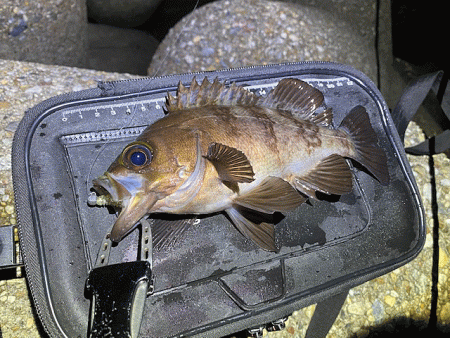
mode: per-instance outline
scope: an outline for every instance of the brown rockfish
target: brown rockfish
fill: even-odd
[[[153,213],[190,214],[206,214],[225,211],[239,231],[265,250],[276,251],[274,239],[274,225],[268,222],[257,223],[247,218],[243,210],[249,209],[264,214],[293,210],[309,198],[316,198],[316,192],[340,195],[348,193],[352,190],[352,172],[345,158],[350,158],[360,163],[382,184],[388,184],[389,178],[385,153],[377,144],[377,138],[364,107],[358,105],[350,111],[337,129],[332,127],[332,111],[322,106],[324,98],[321,92],[303,81],[291,78],[283,79],[265,98],[234,84],[227,87],[216,79],[212,84],[205,78],[200,86],[194,78],[188,89],[180,83],[175,97],[169,94],[166,99],[166,116],[147,127],[135,141],[127,145],[105,173],[93,182],[96,191],[107,195],[111,205],[118,206],[122,209],[111,231],[111,239],[117,242],[132,230],[141,218]]]

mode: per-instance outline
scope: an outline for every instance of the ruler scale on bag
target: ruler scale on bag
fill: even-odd
[[[94,108],[90,107],[73,109],[73,108],[64,109],[59,114],[62,123],[72,123],[86,118],[90,119],[109,120],[119,118],[119,116],[124,114],[129,115],[133,114],[137,110],[142,111],[142,112],[162,109],[164,107],[165,99],[165,92],[160,98],[139,100],[139,103],[129,104],[131,103],[105,104],[100,104]],[[350,87],[355,85],[354,81],[349,78],[343,77],[339,77],[335,78],[322,79],[318,78],[303,78],[302,80],[318,88],[318,89],[325,88],[329,89]],[[253,85],[245,86],[245,88],[251,92],[264,96],[278,84],[278,82],[272,82],[259,85]],[[104,140],[108,140],[109,136],[105,135]],[[89,134],[85,136],[89,138]]]
[[[145,128],[163,118],[164,99],[168,91],[174,97],[179,80],[188,87],[194,76],[199,80],[206,77],[212,82],[216,77],[227,86],[234,82],[251,90],[255,95],[265,97],[284,78],[299,79],[321,91],[327,108],[333,110],[333,126],[339,127],[353,107],[362,106],[366,110],[379,147],[385,152],[390,179],[389,185],[383,185],[360,165],[351,162],[353,190],[339,197],[323,195],[290,211],[275,215],[275,242],[278,252],[264,251],[237,231],[224,213],[190,216],[189,226],[177,233],[175,243],[161,230],[162,224],[173,229],[183,221],[184,215],[152,214],[150,223],[155,243],[164,240],[166,244],[153,247],[153,294],[144,300],[140,333],[144,337],[219,337],[248,328],[263,327],[307,305],[318,302],[387,272],[413,259],[421,249],[425,233],[421,203],[403,148],[383,99],[373,84],[361,73],[345,66],[328,63],[299,63],[129,81],[101,84],[99,88],[65,95],[45,102],[30,111],[17,130],[13,150],[14,180],[22,249],[30,286],[39,316],[50,336],[59,337],[88,336],[91,298],[84,294],[88,272],[95,269],[96,259],[104,238],[117,218],[114,208],[92,205],[96,198],[91,197],[92,180],[102,175],[127,145],[142,135]],[[135,261],[138,254],[139,232],[132,231],[110,250],[108,265],[125,264]],[[216,158],[219,152],[211,148],[210,159]]]

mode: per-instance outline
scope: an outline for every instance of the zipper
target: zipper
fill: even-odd
[[[149,76],[145,76],[140,78],[119,80],[100,82],[102,83],[119,84],[123,84],[132,82],[136,82],[144,80],[159,80],[168,79],[172,77],[180,77],[202,75],[206,76],[210,73],[224,73],[232,71],[232,72],[236,71],[237,72],[243,70],[251,70],[256,68],[263,69],[271,68],[275,66],[299,66],[304,65],[337,64],[332,62],[326,61],[302,61],[298,62],[289,62],[277,64],[260,65],[244,66],[234,68],[220,69],[212,71],[206,71],[190,72],[178,74],[172,74],[160,76],[153,77]]]

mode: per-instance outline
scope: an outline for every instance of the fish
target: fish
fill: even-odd
[[[195,77],[188,86],[179,83],[175,96],[166,93],[165,116],[148,126],[136,140],[126,145],[104,174],[92,181],[95,191],[103,197],[102,204],[109,204],[121,210],[110,234],[111,241],[119,242],[136,226],[141,218],[158,213],[181,215],[205,215],[224,212],[240,233],[265,251],[276,251],[274,223],[266,220],[256,222],[249,214],[271,215],[291,211],[310,199],[318,199],[319,194],[342,195],[352,192],[353,174],[347,159],[356,161],[383,186],[389,184],[389,175],[385,151],[378,144],[378,140],[365,107],[359,105],[350,110],[337,128],[333,126],[333,110],[325,106],[323,93],[308,83],[295,78],[284,78],[264,97],[234,83],[228,86],[216,79],[211,82],[205,77],[200,84]]]

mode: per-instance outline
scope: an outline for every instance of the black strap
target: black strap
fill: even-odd
[[[115,338],[136,337],[138,336],[144,303],[151,278],[151,270],[149,261],[136,261],[104,266],[93,269],[90,273],[86,284],[87,290],[91,292],[94,300],[92,304],[93,308],[91,314],[91,323],[89,337],[94,338],[108,337]]]
[[[317,303],[313,316],[310,322],[306,333],[305,338],[325,338],[336,319],[339,314],[342,307],[348,294],[349,290],[343,292],[335,295],[321,302]]]
[[[438,135],[430,138],[419,144],[415,146],[404,149],[410,154],[415,155],[430,155],[442,153],[450,149],[450,130],[446,130]]]
[[[444,131],[439,135],[432,137],[421,143],[415,146],[404,149],[406,152],[415,155],[438,154],[450,149],[450,130],[448,129],[450,125],[450,116],[445,113],[441,108],[441,104],[435,94],[429,91],[435,86],[443,88],[447,85],[446,81],[442,81],[443,72],[441,71],[435,73],[427,74],[416,79],[407,86],[392,113],[392,117],[395,125],[402,140],[404,140],[405,132],[408,125],[415,115],[421,104],[427,101],[427,107],[432,110],[431,112],[434,116]]]

